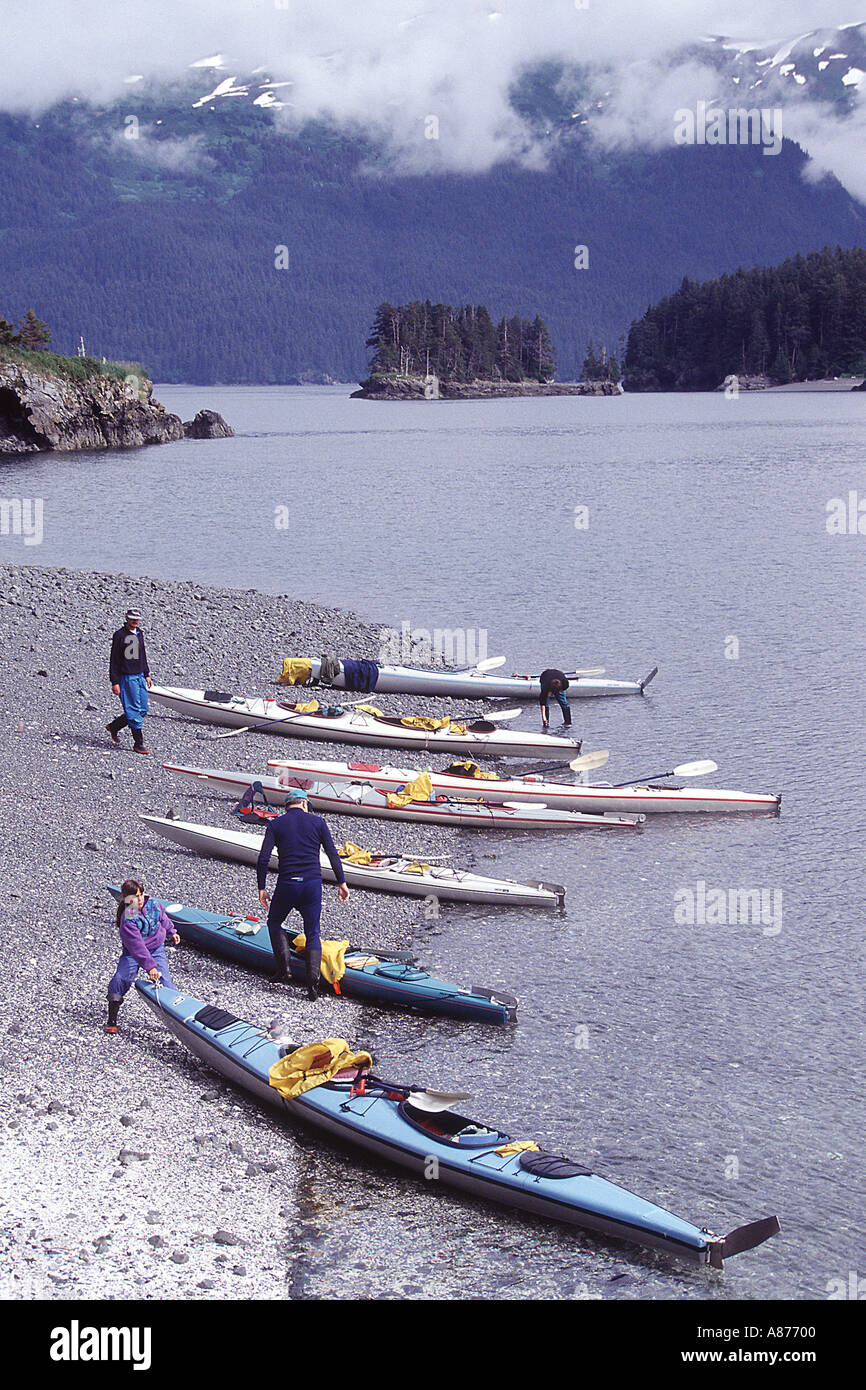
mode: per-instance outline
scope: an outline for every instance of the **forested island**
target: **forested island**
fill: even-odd
[[[650,306],[642,318],[631,325],[624,362],[626,391],[712,390],[734,375],[760,387],[866,373],[866,249],[827,249],[792,258],[775,267],[740,270],[700,284],[685,278],[677,292]]]
[[[465,399],[520,395],[589,394],[619,394],[617,386],[608,380],[585,384],[555,384],[555,355],[546,324],[538,314],[531,320],[519,316],[503,317],[495,324],[485,305],[466,305],[459,308],[426,300],[396,306],[386,302],[379,305],[366,346],[373,348],[369,375],[355,396],[367,399]]]

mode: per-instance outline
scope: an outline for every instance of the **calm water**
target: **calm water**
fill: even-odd
[[[509,1034],[371,1013],[367,1042],[390,1067],[475,1091],[475,1113],[568,1152],[688,1217],[722,1230],[776,1210],[784,1233],[715,1278],[398,1183],[385,1189],[365,1170],[360,1204],[340,1202],[311,1159],[308,1202],[327,1238],[319,1259],[304,1266],[304,1292],[375,1290],[528,1296],[825,1298],[828,1281],[866,1273],[862,1139],[864,818],[863,719],[866,536],[827,534],[826,503],[858,489],[865,497],[863,395],[811,394],[398,404],[349,401],[347,388],[169,389],[157,394],[186,419],[201,405],[217,407],[238,430],[236,439],[0,464],[2,494],[45,498],[45,540],[39,548],[2,538],[3,558],[222,583],[314,598],[399,626],[486,629],[489,654],[507,654],[507,670],[578,664],[633,678],[661,665],[648,698],[578,703],[575,722],[588,747],[611,748],[610,781],[660,772],[690,758],[715,758],[713,784],[785,792],[781,818],[652,818],[643,836],[470,837],[464,859],[489,872],[555,878],[569,887],[565,917],[446,909],[423,953],[443,974],[513,987],[522,999],[522,1022]],[[674,896],[702,881],[712,888],[761,888],[782,897],[780,924],[679,924]],[[358,1190],[358,1169],[346,1161],[347,1190]],[[275,527],[276,508],[289,508],[289,530]]]

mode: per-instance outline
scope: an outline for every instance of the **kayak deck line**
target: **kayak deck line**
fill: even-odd
[[[723,1259],[757,1246],[780,1230],[775,1215],[739,1227],[723,1237],[687,1221],[578,1164],[545,1153],[504,1155],[497,1151],[514,1142],[511,1135],[450,1110],[447,1101],[461,1099],[453,1093],[436,1110],[435,1129],[427,1109],[413,1105],[413,1096],[437,1095],[420,1088],[385,1081],[365,1070],[365,1095],[355,1089],[361,1072],[346,1073],[297,1097],[285,1098],[270,1084],[270,1067],[297,1044],[280,1045],[278,1038],[222,1010],[215,1021],[203,1002],[139,979],[135,984],[145,1001],[180,1041],[227,1079],[291,1118],[300,1117],[337,1142],[356,1144],[367,1156],[386,1160],[423,1177],[434,1145],[440,1179],[468,1195],[495,1201],[512,1209],[584,1227],[607,1237],[622,1239],[702,1264],[721,1267]],[[550,1176],[549,1159],[558,1166],[558,1174]]]

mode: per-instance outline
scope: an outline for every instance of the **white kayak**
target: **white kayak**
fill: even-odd
[[[581,746],[577,740],[548,734],[497,727],[495,718],[457,722],[465,727],[466,733],[455,731],[454,727],[432,730],[406,725],[400,715],[372,715],[356,708],[346,708],[342,715],[329,715],[321,711],[296,714],[293,703],[270,698],[237,696],[219,692],[154,686],[148,691],[151,698],[179,714],[221,726],[254,728],[267,726],[268,732],[301,738],[353,744],[371,747],[415,749],[457,754],[542,758],[560,752],[574,756]]]
[[[430,771],[433,791],[450,795],[482,795],[487,801],[500,802],[517,800],[541,803],[552,809],[619,814],[623,813],[734,812],[778,812],[781,801],[780,795],[748,793],[734,790],[646,785],[612,786],[608,785],[558,782],[533,774],[507,779],[476,778],[443,771]],[[269,766],[315,782],[348,783],[362,779],[380,790],[396,791],[419,775],[419,769],[397,768],[372,764],[315,760],[272,760]]]
[[[462,670],[421,670],[395,665],[379,664],[375,682],[366,688],[383,693],[387,692],[446,696],[464,699],[501,699],[538,700],[541,692],[540,675],[524,675],[515,672],[505,676],[475,667]],[[657,673],[657,666],[641,681],[613,680],[596,676],[580,676],[575,672],[564,672],[570,681],[566,693],[569,700],[586,697],[641,694]],[[340,661],[340,674],[327,683],[337,689],[356,688],[345,683],[344,663]],[[321,666],[319,659],[312,659],[311,681],[318,682]],[[492,665],[494,658],[483,664]]]
[[[313,782],[308,789],[309,803],[315,811],[473,828],[536,831],[598,828],[611,829],[641,829],[646,817],[639,815],[622,817],[610,814],[591,814],[547,807],[537,802],[497,803],[480,796],[465,798],[442,795],[435,801],[413,801],[400,808],[388,806],[388,794],[364,780],[350,782]],[[270,805],[283,805],[287,797],[286,787],[281,778],[176,765],[165,763],[165,769],[199,785],[240,798],[254,781],[260,785]],[[308,780],[289,775],[293,782]],[[475,783],[480,793],[484,783]]]
[[[426,864],[407,855],[377,855],[369,866],[343,861],[347,883],[352,887],[448,900],[523,906],[561,907],[564,901],[565,888],[560,885],[534,881],[524,883],[487,877],[470,871]],[[143,814],[140,819],[153,830],[174,842],[196,852],[256,865],[264,836],[203,825]],[[322,855],[321,863],[323,880],[332,883],[336,881],[330,862]],[[270,868],[277,870],[277,856],[273,853]]]

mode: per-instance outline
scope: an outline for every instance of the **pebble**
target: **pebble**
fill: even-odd
[[[103,728],[119,707],[109,688],[106,669],[111,636],[131,602],[143,608],[153,678],[210,688],[271,693],[282,655],[329,652],[376,657],[380,630],[343,611],[258,592],[19,564],[0,564],[0,596],[14,601],[0,630],[3,672],[0,815],[5,830],[3,879],[5,972],[3,1035],[18,1041],[6,1051],[3,1094],[16,1097],[5,1131],[3,1250],[0,1297],[19,1297],[12,1270],[39,1278],[27,1232],[40,1242],[50,1228],[55,1249],[75,1261],[75,1299],[123,1300],[137,1279],[151,1286],[155,1246],[136,1232],[154,1234],[189,1257],[178,1279],[181,1289],[216,1287],[214,1245],[256,1250],[249,1297],[284,1298],[287,1264],[278,1202],[293,1216],[301,1174],[287,1159],[308,1152],[332,1175],[324,1187],[338,1193],[357,1178],[354,1160],[325,1157],[315,1137],[304,1139],[226,1086],[168,1035],[132,990],[122,1006],[120,1035],[105,1037],[105,990],[119,955],[114,906],[104,888],[134,873],[157,895],[177,894],[209,911],[256,911],[254,875],[240,866],[183,853],[142,828],[138,814],[148,805],[161,812],[174,805],[179,817],[228,824],[228,805],[168,782],[162,760],[200,763],[213,731],[152,707],[146,726],[152,759],[133,759],[126,730],[114,749]],[[257,975],[182,947],[170,959],[179,987],[249,1018],[268,1022],[274,1005]],[[417,906],[397,896],[356,894],[339,914],[339,934],[385,950],[400,949],[419,937]],[[217,745],[226,764],[245,770],[280,752],[276,743],[251,734]],[[305,1008],[298,993],[285,1004],[289,1017],[316,1036],[332,1036],[337,1026],[332,999]],[[265,1151],[271,1133],[283,1162],[248,1160],[259,1173],[282,1172],[277,1199],[273,1183],[238,1180],[238,1159]],[[415,826],[417,853],[452,853],[461,843],[458,831]],[[361,1042],[368,1012],[349,999],[339,1002],[339,1035]],[[355,819],[333,817],[334,838],[372,842],[375,832]],[[90,931],[64,932],[57,929],[56,904],[71,904]],[[73,1141],[54,1143],[47,1162],[45,1125],[58,1123],[62,1131],[77,1110]],[[94,1212],[115,1231],[128,1213],[124,1239],[91,1233]],[[116,1145],[117,1124],[140,1134],[141,1150]],[[31,654],[41,658],[43,675],[35,708]],[[296,755],[323,756],[321,744],[297,741]],[[382,697],[383,708],[401,709],[400,697]],[[208,1147],[192,1144],[194,1134],[208,1134]],[[231,1126],[225,1137],[210,1132],[221,1122]],[[158,1192],[161,1210],[146,1208]]]

